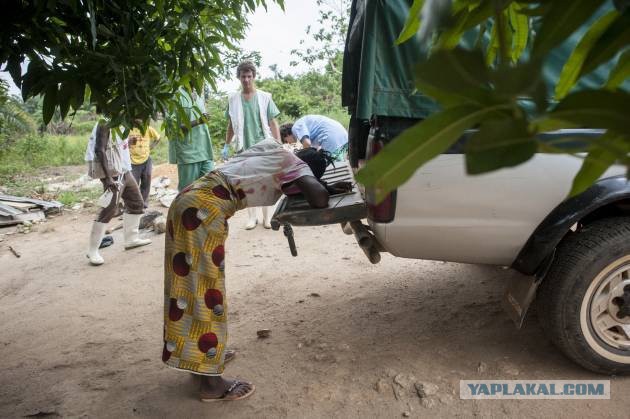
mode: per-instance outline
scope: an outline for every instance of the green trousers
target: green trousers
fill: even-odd
[[[214,164],[212,160],[203,161],[194,163],[177,163],[178,173],[178,190],[180,191],[198,179],[214,169]]]

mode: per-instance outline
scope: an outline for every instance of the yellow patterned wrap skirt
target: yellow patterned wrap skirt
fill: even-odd
[[[204,375],[219,375],[223,372],[225,351],[228,337],[227,322],[227,302],[225,290],[225,242],[228,232],[227,220],[238,210],[245,207],[245,195],[242,190],[233,188],[220,172],[214,171],[196,181],[181,192],[173,202],[168,213],[164,265],[165,292],[164,311],[164,343],[162,359],[170,367]]]

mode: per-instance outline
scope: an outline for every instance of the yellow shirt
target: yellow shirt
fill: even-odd
[[[129,135],[129,143],[130,155],[132,164],[137,165],[145,163],[148,159],[150,155],[150,147],[151,143],[159,140],[161,135],[153,128],[150,125],[144,135],[136,128],[132,129]]]

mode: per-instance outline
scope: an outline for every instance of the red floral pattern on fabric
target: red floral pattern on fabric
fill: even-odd
[[[182,214],[182,223],[185,229],[189,231],[195,230],[201,223],[202,221],[197,217],[198,209],[199,208],[189,207]]]
[[[212,191],[214,195],[222,199],[227,200],[231,199],[230,193],[229,192],[225,187],[221,185],[216,185],[218,186],[213,187]]]
[[[162,357],[162,361],[165,362],[169,360],[171,356],[171,352],[167,350],[167,344],[165,341],[164,344]]]
[[[212,255],[212,260],[214,264],[218,267],[220,266],[223,261],[225,257],[225,250],[223,245],[219,245],[213,250]]]
[[[200,337],[198,343],[198,347],[201,352],[206,353],[212,348],[216,347],[218,343],[218,341],[217,337],[214,333],[210,332],[205,334]]]
[[[208,289],[205,294],[204,297],[205,303],[208,308],[212,310],[216,305],[223,304],[223,296],[221,292],[219,290],[215,289]]]
[[[181,319],[184,313],[184,310],[180,309],[177,305],[177,299],[173,298],[170,298],[169,307],[169,319],[173,321],[177,321]]]
[[[186,254],[182,252],[178,252],[173,258],[173,270],[177,275],[182,276],[187,276],[190,271],[190,267],[186,260]]]

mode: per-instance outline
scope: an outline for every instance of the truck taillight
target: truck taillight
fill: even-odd
[[[395,215],[396,191],[391,192],[384,200],[377,204],[373,192],[370,188],[366,188],[366,199],[368,218],[373,221],[379,223],[388,223],[393,221]],[[383,140],[375,139],[373,135],[370,135],[368,140],[367,157],[367,161],[379,153],[384,146]]]

